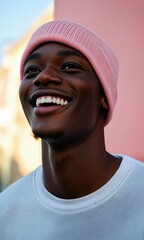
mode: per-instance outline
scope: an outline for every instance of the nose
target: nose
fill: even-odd
[[[53,67],[52,66],[48,66],[44,69],[43,69],[33,81],[33,84],[38,87],[39,86],[44,85],[42,86],[46,86],[50,83],[56,84],[57,85],[62,83],[62,79],[59,74],[57,70]]]

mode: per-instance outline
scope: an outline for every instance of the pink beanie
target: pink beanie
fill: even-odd
[[[79,51],[87,58],[97,75],[100,81],[104,91],[106,97],[108,102],[109,108],[105,124],[106,125],[108,124],[112,117],[113,110],[116,102],[117,96],[118,69],[118,63],[116,57],[108,45],[98,36],[92,31],[83,26],[69,21],[61,20],[54,21],[48,22],[43,25],[36,30],[29,41],[24,52],[21,61],[20,70],[20,74],[21,80],[23,77],[23,72],[24,64],[28,56],[40,45],[47,42],[56,42],[64,44],[69,46]]]

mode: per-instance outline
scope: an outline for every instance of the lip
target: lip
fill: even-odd
[[[59,112],[67,108],[69,104],[65,105],[67,106],[55,105],[57,106],[42,107],[34,107],[34,113],[37,115],[45,115],[50,114],[54,112]]]

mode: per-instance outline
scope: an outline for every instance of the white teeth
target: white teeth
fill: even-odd
[[[63,105],[67,105],[68,103],[66,99],[63,104]]]
[[[64,105],[64,100],[62,98],[61,103],[61,105]]]
[[[39,106],[40,101],[39,97],[36,101],[36,106]]]
[[[45,98],[47,103],[51,103],[51,97],[46,97],[48,98]]]
[[[68,101],[66,100],[54,97],[47,96],[43,96],[36,99],[36,107],[39,107],[41,105],[39,104],[48,103],[54,103],[58,105],[63,105],[61,106],[69,104],[68,103]]]
[[[54,97],[53,99],[52,97],[52,102],[55,103],[56,103],[57,99]]]
[[[42,97],[41,99],[41,103],[45,103],[46,102],[45,99],[46,101],[45,97]]]
[[[60,102],[60,100],[59,97],[56,101],[56,105],[57,103],[59,106]]]

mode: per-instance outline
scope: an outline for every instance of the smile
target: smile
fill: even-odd
[[[40,106],[44,107],[44,106],[46,107],[54,105],[59,105],[64,106],[68,104],[68,101],[62,98],[57,97],[53,96],[40,96],[42,97],[38,97],[36,100],[36,107],[42,107]]]

